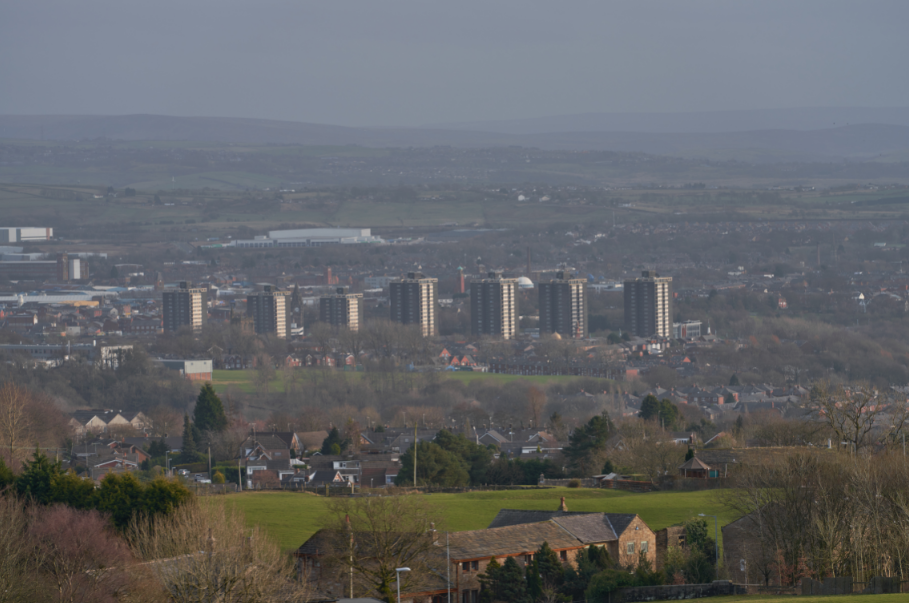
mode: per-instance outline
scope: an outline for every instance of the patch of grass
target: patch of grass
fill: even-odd
[[[482,529],[488,526],[499,510],[504,508],[534,510],[556,509],[561,496],[565,496],[569,510],[595,512],[637,513],[654,531],[679,523],[700,513],[718,515],[720,528],[737,517],[719,504],[713,491],[693,492],[664,492],[636,494],[612,490],[554,488],[542,490],[537,489],[475,492],[458,494],[426,494],[433,505],[437,505],[444,522],[444,529],[455,531]],[[247,492],[226,497],[229,502],[245,512],[248,524],[261,526],[287,550],[298,547],[325,523],[327,498],[306,493],[280,492]],[[707,517],[708,523],[713,523],[712,517]]]
[[[710,603],[738,603],[742,602],[753,603],[780,603],[793,601],[794,597],[783,595],[735,595],[737,596],[710,597]],[[868,601],[867,595],[852,594],[848,595],[798,597],[799,603],[850,603],[862,601]],[[875,595],[873,599],[874,603],[901,603],[905,601],[906,594],[888,594],[886,595]]]

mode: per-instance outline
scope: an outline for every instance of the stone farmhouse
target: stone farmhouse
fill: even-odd
[[[453,603],[479,603],[480,577],[494,557],[500,565],[510,556],[523,568],[532,563],[534,555],[544,542],[557,554],[562,562],[575,564],[577,556],[589,546],[604,547],[618,565],[631,568],[638,564],[642,554],[655,566],[656,560],[656,535],[637,514],[591,513],[568,513],[563,500],[558,511],[501,510],[488,529],[449,533],[446,538],[434,531],[426,537],[432,538],[438,552],[434,560],[435,568],[416,592],[401,593],[402,603],[447,603],[449,590]],[[300,573],[305,575],[315,590],[326,597],[348,596],[346,581],[339,578],[339,569],[326,566],[326,559],[333,542],[338,541],[338,535],[321,529],[295,552]]]

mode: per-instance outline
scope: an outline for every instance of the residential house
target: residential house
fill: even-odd
[[[311,451],[320,450],[324,441],[328,436],[328,432],[324,430],[319,431],[299,432],[295,433],[300,447],[299,449],[301,452],[306,451]]]
[[[68,423],[78,437],[90,433],[107,433],[111,428],[130,427],[138,431],[144,431],[149,423],[147,417],[140,411],[117,411],[105,409],[76,410]]]

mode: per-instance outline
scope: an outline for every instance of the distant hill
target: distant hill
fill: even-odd
[[[817,108],[801,108],[675,113],[595,113],[549,116],[539,118],[434,124],[426,127],[434,129],[483,131],[522,135],[531,134],[569,132],[632,132],[661,134],[674,133],[724,133],[766,130],[814,130],[863,124],[880,124],[909,126],[909,107],[872,108],[840,107],[821,107]]]
[[[814,129],[759,129],[742,131],[664,132],[640,131],[598,131],[594,129],[529,133],[524,134],[437,128],[362,128],[257,119],[144,115],[107,116],[0,116],[0,138],[15,139],[84,140],[100,139],[190,141],[244,144],[292,144],[317,146],[412,147],[450,146],[468,148],[515,146],[556,150],[604,150],[706,158],[714,160],[736,159],[755,163],[855,159],[868,159],[909,150],[909,114],[907,110],[907,125],[871,123]],[[700,118],[691,118],[692,127],[698,124]],[[894,109],[891,115],[898,117],[901,110]],[[582,121],[585,116],[569,116]],[[628,124],[641,125],[632,120]]]

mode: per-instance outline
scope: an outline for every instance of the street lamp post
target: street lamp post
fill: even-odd
[[[718,566],[719,562],[718,551],[718,519],[716,515],[706,515],[702,513],[698,515],[701,517],[713,517],[715,520],[715,566]]]
[[[397,602],[400,603],[401,599],[400,592],[400,572],[407,572],[411,571],[409,567],[403,567],[401,568],[396,568],[396,575],[397,597]]]

